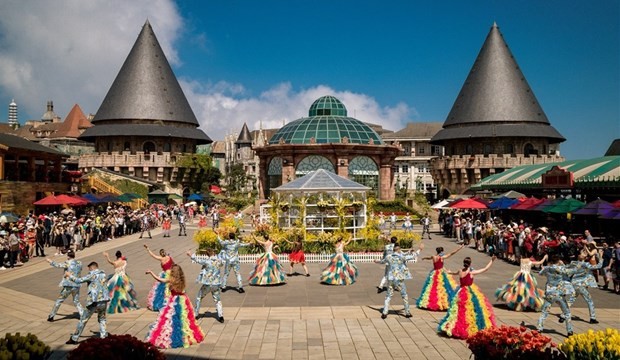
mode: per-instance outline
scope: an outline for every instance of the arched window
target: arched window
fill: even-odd
[[[524,147],[524,155],[525,157],[529,157],[531,155],[537,155],[537,152],[534,147],[531,143],[527,143]]]
[[[150,141],[148,141],[143,144],[143,151],[145,154],[149,154],[156,151],[156,147],[154,143]]]
[[[467,144],[465,148],[465,151],[466,155],[472,155],[474,154],[473,145],[471,144]]]
[[[131,151],[131,146],[130,142],[124,142],[123,150],[126,151]]]
[[[270,190],[279,186],[282,184],[282,158],[278,157],[273,157],[268,166],[267,173],[267,180],[266,193],[269,194]]]
[[[367,156],[358,156],[349,161],[348,173],[348,177],[352,180],[369,187],[376,191],[379,189],[379,170],[377,165],[373,159]]]
[[[319,155],[311,155],[302,159],[297,165],[295,175],[297,177],[305,175],[312,171],[316,170],[321,169],[335,173],[335,169],[334,166],[329,159]]]
[[[165,142],[167,143],[164,143],[163,148],[163,152],[171,152],[171,144],[169,142]]]
[[[185,144],[182,144],[182,153],[187,153],[187,144],[183,143]]]
[[[490,144],[484,144],[483,149],[483,153],[485,156],[493,153],[493,146]]]
[[[508,144],[504,144],[504,154],[514,154],[514,145],[511,143],[506,143]]]

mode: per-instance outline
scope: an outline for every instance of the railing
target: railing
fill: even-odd
[[[167,152],[159,154],[160,153],[153,153],[147,154],[143,152],[137,152],[133,154],[129,152],[115,152],[111,153],[99,153],[84,155],[81,156],[79,160],[79,168],[104,167],[129,167],[127,166],[142,167],[146,166],[151,167],[173,167],[177,159],[177,153],[173,153]],[[184,155],[178,152],[178,157],[183,156]]]
[[[347,254],[352,262],[365,263],[370,263],[383,258],[383,252],[369,252],[367,253],[347,253]],[[333,256],[333,252],[328,254],[305,254],[306,263],[322,263],[329,262]],[[240,263],[255,263],[262,254],[245,254],[239,256]],[[282,254],[277,254],[278,258],[281,263],[288,263],[288,253],[280,253]],[[204,260],[209,257],[205,255],[197,255],[196,258]]]
[[[464,155],[462,156],[456,155],[454,156],[449,156],[433,159],[433,167],[436,169],[441,169],[450,168],[454,169],[473,168],[510,168],[522,165],[527,165],[542,164],[561,161],[565,159],[563,157],[554,155],[534,155],[527,157],[520,155],[516,156],[504,155],[500,156],[494,155],[490,155],[486,156],[482,155],[472,155],[474,156]]]

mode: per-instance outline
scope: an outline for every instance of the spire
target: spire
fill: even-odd
[[[178,122],[190,124],[197,127],[199,124],[171,68],[150,24],[147,19],[137,39],[101,105],[92,122],[95,124],[105,120],[119,120],[126,119],[137,120],[142,119]]]
[[[42,116],[41,121],[45,123],[51,123],[57,116],[54,112],[53,100],[48,100],[47,103],[46,107],[46,111]]]
[[[522,135],[515,134],[515,136],[532,136],[549,138],[552,143],[566,140],[550,125],[548,119],[525,78],[503,37],[496,23],[494,22],[478,55],[445,122],[441,131],[434,137],[432,141],[462,138],[475,134],[475,126],[493,126],[491,133],[499,134],[513,131],[504,131],[510,126],[518,126]]]
[[[74,138],[78,138],[84,130],[93,126],[88,120],[86,116],[78,104],[75,104],[63,122],[59,126],[53,137]]]
[[[243,126],[239,135],[235,143],[236,144],[251,144],[252,140],[252,138],[249,130],[246,123],[244,122]]]

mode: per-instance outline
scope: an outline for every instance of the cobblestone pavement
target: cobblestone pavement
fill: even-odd
[[[322,285],[318,280],[323,264],[308,264],[312,277],[298,276],[289,277],[286,285],[271,287],[247,287],[244,295],[231,290],[222,295],[226,320],[223,325],[215,321],[213,305],[208,297],[204,298],[199,322],[206,334],[203,344],[184,349],[165,350],[168,358],[225,359],[373,359],[377,358],[468,359],[470,354],[464,341],[445,338],[436,333],[437,323],[444,313],[424,311],[413,308],[411,320],[399,315],[402,310],[402,301],[395,296],[390,315],[385,321],[379,318],[384,296],[376,293],[376,286],[383,272],[382,266],[374,264],[359,264],[360,278],[353,286],[341,287]],[[62,359],[72,347],[63,344],[77,325],[77,313],[69,300],[63,304],[55,321],[51,323],[45,321],[59,290],[58,285],[63,271],[51,267],[42,259],[34,259],[20,268],[0,273],[0,334],[10,332],[34,333],[54,349],[53,359]],[[194,281],[200,267],[191,263],[185,252],[195,247],[191,236],[196,227],[190,225],[187,237],[163,238],[157,230],[153,239],[140,239],[135,235],[99,244],[78,253],[76,257],[84,262],[97,261],[104,270],[111,273],[112,267],[105,262],[101,252],[121,250],[128,259],[128,273],[135,284],[142,307],[153,281],[146,273],[146,269],[160,270],[158,262],[148,256],[142,245],[147,242],[153,250],[165,248],[185,271],[188,286],[187,293],[193,299],[198,288]],[[611,327],[618,328],[620,324],[620,297],[607,291],[592,289],[600,324],[590,326],[588,312],[583,300],[578,300],[573,309],[575,332]],[[127,313],[108,316],[108,330],[114,334],[130,334],[143,339],[157,314],[144,309]],[[489,272],[476,277],[476,282],[493,303],[493,292],[519,269],[515,266],[497,260]],[[499,322],[515,326],[523,321],[529,326],[536,323],[538,316],[536,312],[516,313],[497,303],[495,310]],[[429,261],[409,265],[415,278],[408,283],[410,303],[414,303],[420,291],[424,278],[432,266]],[[465,256],[472,256],[474,267],[484,267],[489,260],[487,256],[472,249],[464,249],[446,262],[446,268],[457,269]],[[546,325],[546,333],[558,343],[565,338],[565,327],[557,322],[558,309],[554,307]],[[456,246],[453,241],[435,234],[432,240],[426,240],[423,255],[433,254],[435,246],[443,246],[448,252]],[[81,340],[93,335],[98,328],[94,319],[89,322]],[[244,263],[241,267],[245,283],[252,266]],[[228,284],[235,284],[232,274]]]

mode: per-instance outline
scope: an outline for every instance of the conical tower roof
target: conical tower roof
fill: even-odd
[[[199,145],[213,142],[203,131],[197,128],[199,124],[170,66],[149,22],[146,21],[136,41],[96,114],[92,121],[93,127],[88,129],[79,138],[91,142],[98,137],[134,136],[179,137],[196,140]]]
[[[239,135],[235,143],[238,144],[251,144],[252,140],[252,138],[249,130],[246,123],[244,122],[243,126]]]
[[[61,137],[78,138],[83,130],[89,128],[93,126],[88,120],[79,105],[75,104],[63,122],[59,126],[53,137]]]
[[[198,122],[173,72],[150,24],[147,20],[135,43],[92,121],[95,124],[104,120],[139,119],[181,122],[198,126]]]
[[[473,137],[505,136],[542,137],[547,138],[553,143],[561,142],[565,140],[550,124],[548,119],[525,78],[503,37],[498,26],[494,23],[444,124],[442,129],[432,139],[432,143],[441,143],[445,140]]]

